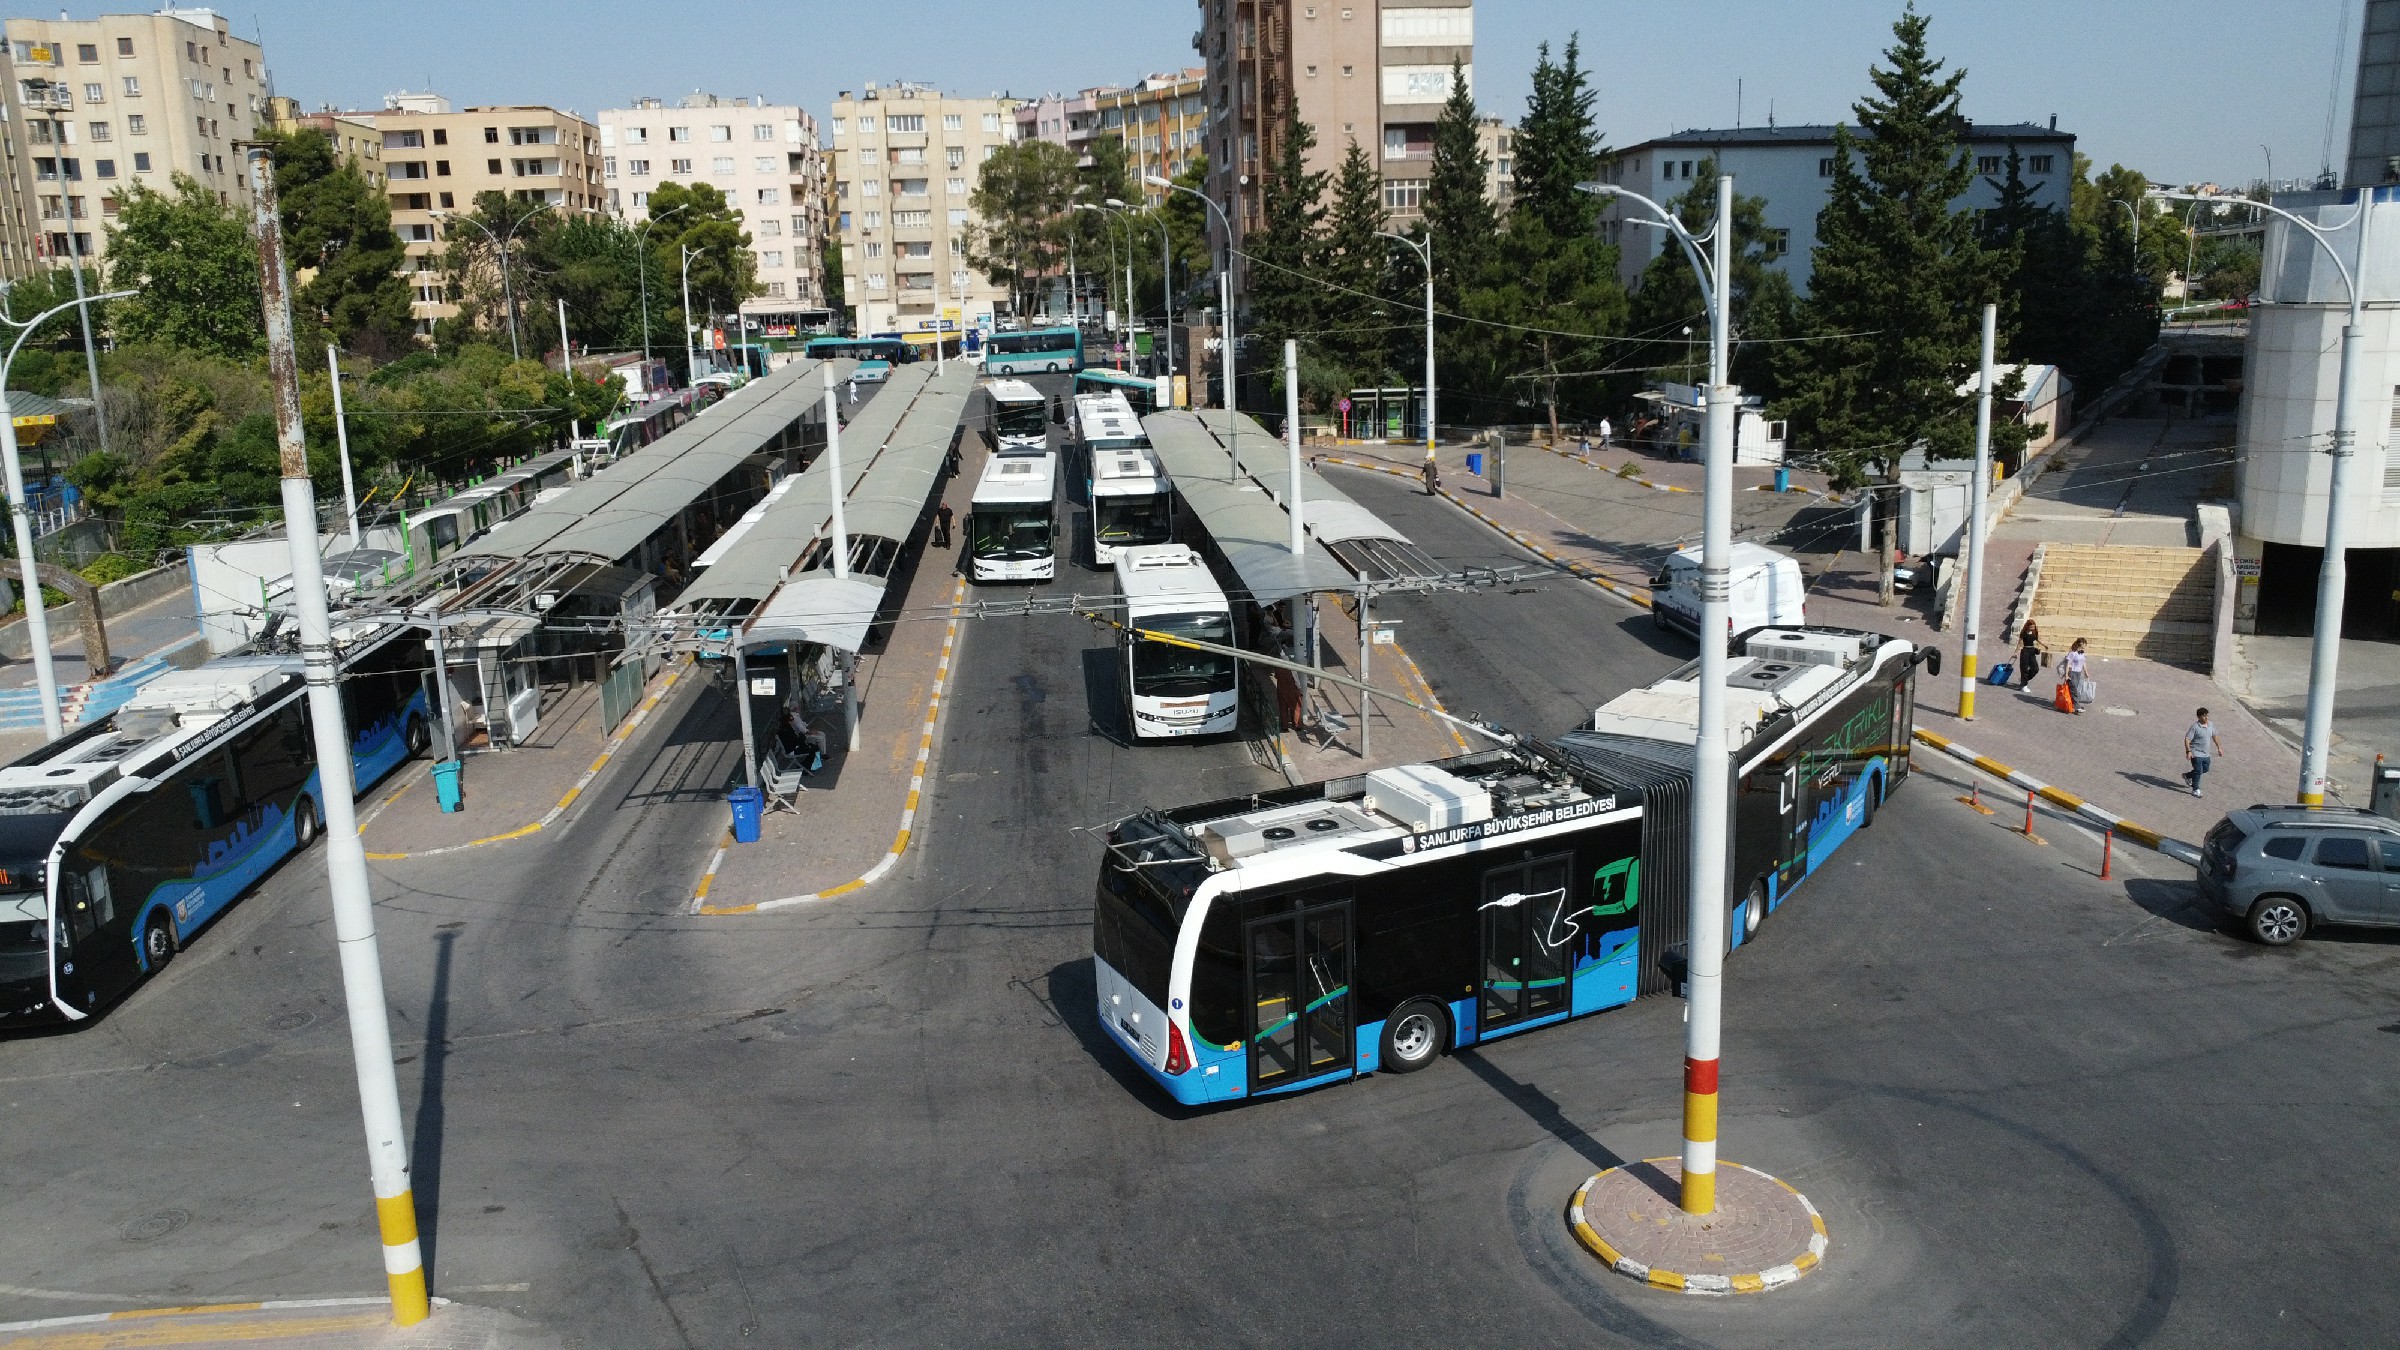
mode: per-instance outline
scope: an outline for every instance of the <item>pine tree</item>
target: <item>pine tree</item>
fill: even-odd
[[[1815,338],[1785,345],[1777,367],[1793,441],[1815,453],[1840,486],[1886,485],[1875,497],[1879,516],[1889,513],[1898,461],[1915,447],[1940,460],[1972,454],[1976,404],[1959,392],[1975,373],[1980,350],[1980,306],[1998,295],[1992,257],[1978,239],[1973,216],[1953,205],[1974,181],[1974,159],[1960,143],[1962,70],[1948,74],[1927,49],[1928,19],[1911,6],[1894,25],[1895,42],[1871,76],[1879,93],[1854,105],[1861,132],[1837,127],[1829,201],[1820,213],[1806,321]],[[1887,530],[1882,547],[1882,598],[1892,599],[1891,540]]]
[[[1304,337],[1319,324],[1324,292],[1311,274],[1321,255],[1326,212],[1324,197],[1329,175],[1307,169],[1307,154],[1317,146],[1313,127],[1294,116],[1286,127],[1279,153],[1266,177],[1262,195],[1263,226],[1245,240],[1250,296],[1249,337],[1259,343],[1250,350],[1272,354],[1272,364],[1280,371],[1282,341]],[[1268,358],[1254,355],[1245,365],[1261,365]]]
[[[1488,191],[1490,164],[1482,149],[1477,108],[1462,67],[1454,63],[1450,93],[1434,129],[1432,166],[1422,199],[1422,229],[1432,237],[1437,306],[1455,311],[1464,292],[1482,281],[1498,232],[1498,217]]]
[[[1381,174],[1362,146],[1353,138],[1335,181],[1318,271],[1323,283],[1324,330],[1315,344],[1329,365],[1336,393],[1366,383],[1381,383],[1389,373],[1389,336],[1396,324],[1405,325],[1406,309],[1383,297],[1396,291],[1389,283],[1394,244],[1380,235],[1386,224]]]
[[[1530,216],[1556,238],[1569,238],[1591,234],[1597,220],[1597,199],[1576,186],[1594,179],[1603,150],[1597,138],[1594,109],[1596,95],[1580,62],[1579,36],[1570,36],[1559,61],[1553,61],[1546,41],[1539,48],[1528,111],[1515,136],[1513,220]]]

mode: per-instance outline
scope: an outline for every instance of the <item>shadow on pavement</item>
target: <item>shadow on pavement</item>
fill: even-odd
[[[2227,931],[2228,924],[2199,894],[2196,883],[2189,881],[2135,878],[2125,881],[2125,895],[2139,907],[2153,916],[2166,919],[2192,931],[2210,933]]]
[[[1087,649],[1081,655],[1082,672],[1090,724],[1094,733],[1121,747],[1129,746],[1131,729],[1124,724],[1124,708],[1121,696],[1122,676],[1117,659],[1119,651],[1114,645],[1103,648]]]
[[[1568,1145],[1600,1171],[1623,1166],[1626,1162],[1569,1119],[1557,1102],[1535,1086],[1514,1079],[1474,1048],[1457,1051],[1452,1057],[1562,1143]]]
[[[437,950],[432,988],[427,1007],[420,1093],[412,1134],[411,1186],[414,1192],[423,1268],[430,1282],[437,1268],[435,1262],[440,1216],[445,1111],[444,1092],[447,1051],[447,1005],[457,932],[453,930],[436,933]]]

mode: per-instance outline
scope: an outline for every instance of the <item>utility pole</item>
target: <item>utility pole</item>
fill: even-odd
[[[687,359],[686,382],[687,389],[695,387],[697,376],[694,336],[695,329],[692,319],[689,285],[689,263],[696,252],[687,245],[679,245],[682,251],[681,257],[682,319],[686,339],[685,343]]]
[[[565,301],[561,296],[557,301],[557,314],[561,339],[561,366],[568,383],[568,393],[571,400],[573,396],[572,348],[569,333]],[[580,418],[570,417],[570,445],[580,438]]]
[[[410,1179],[409,1153],[401,1113],[366,861],[356,819],[351,744],[340,697],[326,590],[318,551],[315,503],[305,448],[292,317],[270,149],[253,142],[246,147],[282,474],[281,488],[319,782],[329,887],[394,1322],[405,1327],[425,1320],[429,1308]]]
[[[1300,574],[1306,577],[1304,504],[1301,475],[1303,470],[1300,440],[1297,340],[1286,339],[1284,358],[1286,395],[1287,492],[1284,503],[1289,519],[1289,548]],[[1294,595],[1291,601],[1291,620],[1289,630],[1295,643],[1293,655],[1298,658],[1315,646],[1313,634],[1303,627],[1310,614],[1305,593]]]
[[[840,406],[832,362],[824,365],[824,411],[827,433],[826,459],[829,466],[830,521],[833,575],[838,581],[849,578],[848,541],[845,513],[846,486],[843,481],[840,440],[842,426],[839,414]],[[849,748],[856,751],[860,746],[855,652],[844,656],[844,699]]]
[[[1974,720],[1978,669],[1978,653],[1988,495],[1991,483],[1991,432],[1995,374],[1996,306],[1986,304],[1983,315],[1974,479],[1970,488],[1959,711],[1962,720]]]
[[[1378,231],[1384,237],[1395,240],[1408,247],[1420,257],[1424,270],[1425,316],[1424,352],[1425,388],[1424,424],[1427,463],[1435,461],[1437,418],[1435,336],[1435,297],[1431,233],[1427,233],[1422,243],[1391,231]]]
[[[1070,326],[1075,329],[1080,340],[1082,329],[1082,317],[1079,293],[1079,277],[1076,254],[1076,234],[1071,230],[1069,236],[1069,310]]]
[[[361,534],[350,453],[348,445],[342,388],[342,379],[338,361],[338,348],[329,342],[327,350],[348,529],[350,550],[355,553],[361,546]]]

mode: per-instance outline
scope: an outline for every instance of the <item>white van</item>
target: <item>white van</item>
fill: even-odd
[[[1732,545],[1730,562],[1731,610],[1728,643],[1734,636],[1760,627],[1804,626],[1804,583],[1796,560],[1757,543],[1738,542]],[[1699,585],[1702,549],[1696,546],[1674,554],[1652,584],[1653,614],[1660,627],[1698,637],[1701,608]]]

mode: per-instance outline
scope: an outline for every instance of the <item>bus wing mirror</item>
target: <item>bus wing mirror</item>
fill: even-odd
[[[1939,648],[1928,647],[1921,650],[1920,657],[1925,668],[1931,676],[1939,677],[1942,669],[1942,653]]]

